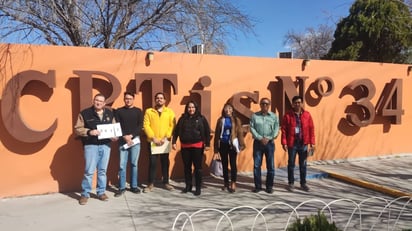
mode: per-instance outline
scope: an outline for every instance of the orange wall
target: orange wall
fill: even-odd
[[[169,105],[179,117],[184,110],[184,99],[190,96],[190,91],[196,88],[195,83],[203,76],[209,76],[212,83],[203,90],[211,92],[211,127],[214,128],[223,104],[238,92],[259,92],[259,97],[269,97],[277,105],[281,104],[272,86],[279,83],[277,76],[290,76],[293,81],[298,75],[307,77],[305,88],[306,109],[313,115],[316,130],[317,150],[315,156],[310,160],[322,160],[387,155],[412,152],[412,144],[409,133],[412,126],[412,94],[410,90],[412,74],[407,72],[408,65],[356,62],[311,60],[310,65],[302,69],[302,59],[259,58],[155,52],[155,59],[149,64],[145,61],[146,51],[125,51],[88,48],[0,44],[0,75],[3,92],[7,83],[20,72],[31,70],[46,73],[51,70],[55,71],[56,85],[52,90],[39,83],[27,83],[20,99],[19,110],[25,123],[33,130],[45,130],[57,119],[57,128],[49,138],[39,142],[29,143],[17,140],[7,130],[2,118],[0,122],[0,197],[8,197],[55,192],[79,191],[84,162],[81,143],[73,133],[73,126],[80,109],[79,77],[72,71],[78,70],[99,71],[109,73],[117,78],[122,86],[121,93],[130,87],[137,73],[177,74],[178,83],[177,95],[170,89],[164,90],[172,93]],[[367,79],[372,81],[377,91],[370,101],[375,107],[386,84],[393,79],[401,79],[403,90],[401,94],[403,113],[400,124],[390,124],[386,118],[377,117],[372,124],[361,128],[347,125],[345,110],[356,100],[350,95],[344,95],[344,89],[352,80]],[[321,77],[330,77],[333,81],[335,89],[330,94],[319,99],[311,88],[316,79]],[[239,171],[252,171],[252,141],[249,132],[246,136],[247,149],[239,155]],[[182,178],[183,173],[180,156],[173,151],[170,156],[172,178]],[[109,165],[109,183],[117,185],[116,175],[118,162],[116,145],[113,145],[111,159]],[[147,163],[147,153],[143,146],[139,166],[140,183],[146,183]],[[280,147],[279,137],[276,141],[276,166],[286,166],[286,155]],[[135,101],[137,106],[142,107],[152,96],[139,91]],[[97,93],[97,89],[108,89],[105,84],[95,80],[93,94]],[[115,108],[122,106],[122,93],[112,103]],[[248,101],[253,112],[259,109],[258,103]],[[205,167],[210,163],[212,152],[206,155]],[[37,94],[49,96],[39,98]],[[150,84],[142,87],[149,89]]]

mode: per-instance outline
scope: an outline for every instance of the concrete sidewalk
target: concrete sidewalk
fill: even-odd
[[[79,193],[53,194],[4,199],[0,199],[0,230],[144,230],[171,230],[176,220],[176,230],[180,230],[191,214],[196,230],[215,230],[222,213],[230,212],[230,218],[235,230],[251,230],[252,224],[256,230],[284,230],[293,207],[298,210],[300,215],[315,213],[329,203],[333,206],[334,220],[341,226],[346,224],[355,204],[364,206],[368,205],[367,210],[362,212],[362,228],[374,226],[373,230],[387,230],[390,222],[392,228],[395,219],[386,217],[384,222],[375,223],[379,214],[389,202],[393,202],[397,195],[388,194],[388,191],[382,191],[377,188],[365,188],[362,184],[354,185],[357,181],[380,185],[397,192],[409,194],[412,186],[412,155],[406,155],[345,161],[311,163],[308,169],[308,181],[311,191],[307,192],[298,189],[293,192],[286,191],[287,179],[285,169],[276,169],[275,191],[272,195],[265,192],[252,193],[253,177],[249,174],[240,174],[236,193],[231,194],[221,190],[222,179],[213,177],[205,177],[201,196],[197,197],[190,193],[186,194],[179,193],[185,184],[180,181],[172,182],[176,189],[170,192],[161,188],[156,188],[150,193],[134,194],[128,191],[122,197],[113,198],[115,188],[109,188],[108,194],[110,198],[107,203],[91,198],[86,206],[78,206]],[[405,208],[395,226],[395,230],[412,229],[412,202],[403,199],[392,203],[393,208]],[[360,230],[356,214],[349,226],[348,230]],[[217,230],[231,230],[226,222],[222,222]],[[260,211],[264,218],[260,217],[256,220],[256,211]],[[190,225],[186,224],[184,230],[192,230]],[[337,180],[332,177],[345,176]],[[349,184],[343,180],[349,180]],[[229,211],[237,207],[235,211]]]
[[[367,158],[348,160],[320,161],[312,163],[312,169],[326,174],[330,177],[337,179],[363,187],[384,193],[396,197],[400,197],[405,196],[412,197],[412,154],[402,154],[402,155]]]

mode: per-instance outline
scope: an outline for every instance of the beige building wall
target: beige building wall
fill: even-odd
[[[289,97],[300,92],[305,97],[305,109],[311,113],[315,123],[316,153],[309,161],[412,153],[411,131],[412,125],[412,72],[408,72],[409,65],[357,62],[312,60],[305,65],[302,59],[283,59],[154,52],[154,61],[147,60],[145,51],[126,51],[89,48],[0,44],[0,76],[2,89],[0,132],[0,197],[9,197],[56,192],[79,191],[84,165],[82,146],[72,131],[82,105],[91,106],[93,95],[99,91],[112,98],[114,109],[123,105],[123,91],[128,90],[136,91],[136,106],[146,108],[152,104],[152,88],[160,88],[170,96],[169,105],[178,117],[183,113],[184,105],[189,97],[201,102],[202,111],[208,116],[213,131],[224,103],[229,100],[233,100],[247,130],[248,117],[251,112],[259,110],[258,100],[263,97],[272,98],[272,110],[279,114],[290,108]],[[238,155],[239,172],[251,172],[253,167],[251,134],[246,133],[247,148]],[[113,144],[109,166],[108,179],[110,184],[117,185],[118,156],[117,145]],[[170,153],[172,179],[183,179],[182,162],[179,152]],[[139,182],[147,183],[147,146],[143,143],[139,165]],[[278,168],[286,166],[287,156],[280,147],[280,134],[276,140],[275,163]],[[205,156],[204,173],[208,175],[208,169],[213,153],[213,147]],[[173,81],[148,81],[147,76],[177,78]],[[85,85],[86,73],[91,73],[93,90]],[[50,127],[55,130],[44,139],[40,133]],[[15,122],[21,120],[27,129],[16,127]],[[31,81],[14,81],[22,76],[27,79],[38,77]],[[114,84],[108,82],[108,74],[119,82]],[[348,122],[348,113],[353,113],[352,122]],[[54,80],[54,84],[46,85],[46,79]],[[113,95],[112,90],[117,91],[119,95]],[[303,79],[304,84],[295,81]],[[297,86],[291,88],[291,83]]]

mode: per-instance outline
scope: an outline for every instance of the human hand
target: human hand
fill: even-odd
[[[161,144],[161,140],[158,139],[154,137],[153,136],[152,141],[156,146],[160,146],[162,143]]]
[[[132,137],[134,137],[130,134],[128,135],[123,136],[123,138],[127,144],[129,146],[133,145]]]
[[[169,140],[165,137],[166,138],[161,139],[160,141],[160,145],[162,145],[167,141]]]
[[[89,133],[90,136],[99,136],[100,135],[100,131],[96,129],[92,129],[94,130],[90,130]]]
[[[113,137],[109,139],[111,139],[111,141],[117,141],[118,139],[118,137]]]
[[[314,145],[309,145],[308,143],[307,152],[308,156],[313,156],[314,155],[315,147]]]
[[[307,149],[308,151],[313,150],[314,152],[315,148],[315,145],[308,144],[307,147]]]
[[[219,159],[220,161],[221,157],[219,152],[215,153],[214,154],[213,159]]]
[[[282,147],[285,152],[289,149],[288,148],[286,144],[285,144],[283,145],[282,146]]]

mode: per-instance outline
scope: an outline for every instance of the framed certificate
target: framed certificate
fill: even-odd
[[[165,140],[163,144],[164,145],[159,146],[158,147],[155,143],[151,142],[151,153],[154,154],[158,154],[169,153],[171,149],[171,145],[170,141],[166,140]]]
[[[97,129],[100,133],[100,135],[98,137],[99,141],[101,139],[106,139],[113,138],[117,137],[122,136],[122,132],[121,128],[120,123],[116,123],[112,124],[101,124],[97,125]]]

